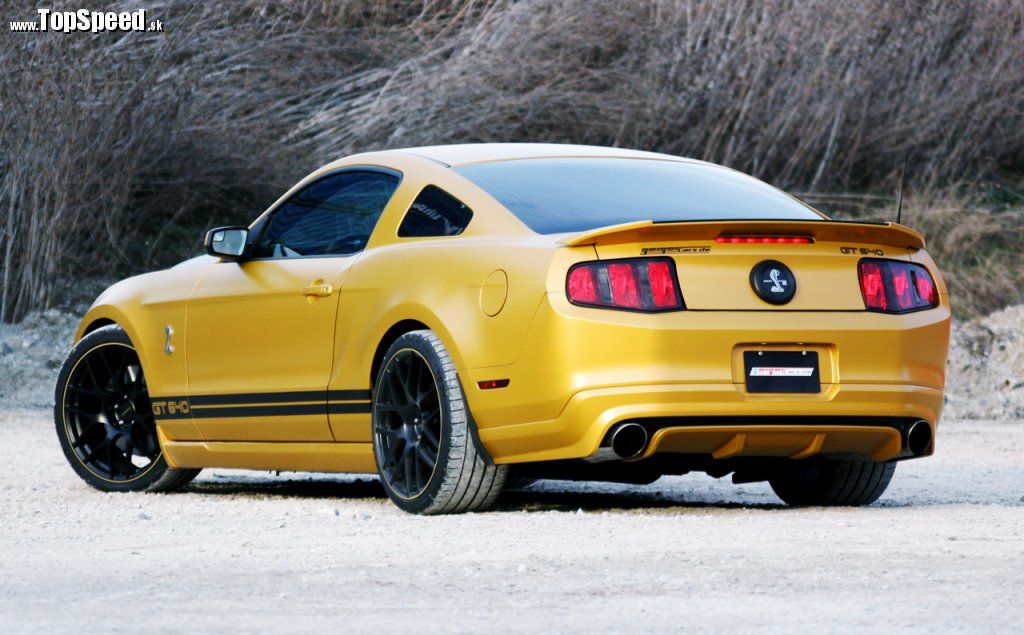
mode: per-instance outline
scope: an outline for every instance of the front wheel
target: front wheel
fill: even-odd
[[[146,383],[139,358],[131,341],[121,328],[111,325],[89,333],[71,350],[60,371],[56,387],[54,414],[57,434],[64,454],[74,471],[87,483],[102,491],[170,491],[184,486],[198,474],[200,470],[171,468],[167,464],[160,447]]]
[[[500,492],[507,476],[507,466],[490,465],[478,450],[472,435],[470,415],[453,362],[441,341],[431,330],[419,330],[402,335],[389,348],[376,378],[373,394],[373,451],[380,480],[392,501],[404,511],[420,514],[440,514],[479,511],[490,508]]]
[[[770,486],[783,501],[792,506],[861,506],[873,503],[884,493],[895,471],[896,463],[890,463],[854,460],[827,459],[813,460],[795,462],[769,480]]]

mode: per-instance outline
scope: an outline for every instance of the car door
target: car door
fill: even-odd
[[[212,265],[191,296],[187,307],[185,352],[188,377],[188,395],[192,416],[206,441],[333,441],[327,417],[327,385],[332,371],[335,327],[339,292],[349,268],[364,247],[380,215],[399,182],[399,174],[383,169],[349,168],[315,180],[284,201],[253,227],[246,258],[238,262],[223,261]]]

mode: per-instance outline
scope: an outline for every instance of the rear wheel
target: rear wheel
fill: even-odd
[[[200,470],[171,468],[167,464],[160,447],[144,374],[137,354],[128,336],[121,328],[112,325],[98,329],[87,335],[71,350],[60,371],[56,388],[54,413],[57,435],[66,458],[77,474],[90,485],[104,491],[168,491],[182,487],[198,474]]]
[[[490,465],[480,453],[473,439],[469,412],[453,362],[439,338],[431,331],[423,330],[408,333],[398,338],[387,351],[375,382],[373,401],[373,450],[379,476],[388,495],[397,506],[408,512],[422,514],[457,513],[482,510],[491,506],[502,489],[507,473],[507,467]]]
[[[769,479],[770,486],[782,500],[791,506],[862,506],[874,502],[884,493],[895,471],[895,463],[833,459],[808,462],[795,462],[779,474]]]

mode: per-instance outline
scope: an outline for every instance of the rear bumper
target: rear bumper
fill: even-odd
[[[935,309],[901,316],[864,312],[740,311],[685,311],[652,315],[573,307],[560,294],[549,294],[542,303],[514,364],[459,370],[482,442],[498,463],[510,463],[585,458],[594,453],[613,424],[629,420],[681,417],[764,417],[829,417],[825,425],[849,426],[835,418],[882,417],[925,420],[934,428],[941,415],[950,318],[947,298]],[[820,358],[821,392],[813,394],[750,394],[745,389],[743,350],[815,350]],[[880,434],[867,425],[862,439],[850,432],[820,440],[825,451],[864,453]],[[761,429],[744,432],[748,452],[791,431]],[[703,452],[720,437],[698,436],[693,431],[661,436],[692,440],[694,451]],[[477,381],[509,378],[507,389],[478,390]],[[651,451],[687,451],[684,441],[658,442]],[[806,434],[806,423],[797,423],[794,433]],[[732,421],[736,435],[746,425]],[[871,457],[883,455],[872,448]]]
[[[944,397],[939,389],[915,386],[873,385],[823,386],[823,395],[750,398],[731,384],[722,385],[632,386],[583,390],[573,396],[557,419],[480,430],[481,440],[498,463],[512,463],[581,458],[593,455],[613,425],[627,420],[653,425],[651,440],[644,457],[659,452],[710,454],[719,459],[735,456],[788,456],[796,459],[819,453],[850,453],[884,461],[900,456],[901,440],[897,425],[861,423],[866,418],[884,418],[903,421],[924,420],[935,427]],[[698,417],[702,420],[675,426],[673,420]]]

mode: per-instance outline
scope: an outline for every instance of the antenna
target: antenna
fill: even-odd
[[[905,186],[907,169],[909,160],[909,149],[905,155],[904,163],[900,181],[898,201],[897,224],[901,224],[902,211],[904,190]]]

